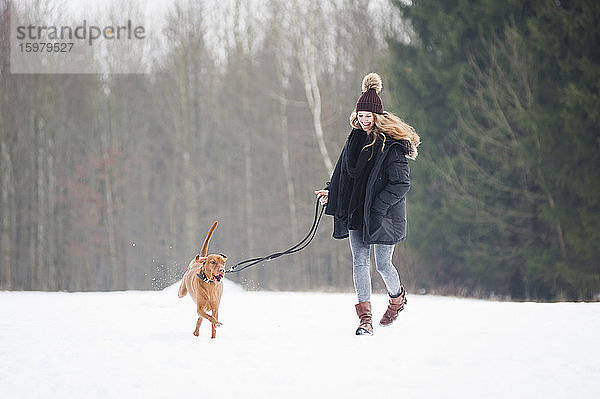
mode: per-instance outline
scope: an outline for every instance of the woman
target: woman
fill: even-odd
[[[371,294],[370,267],[370,246],[374,246],[376,268],[384,280],[390,298],[388,307],[380,322],[383,327],[392,324],[406,303],[406,293],[398,274],[391,260],[395,244],[406,238],[406,212],[405,197],[410,185],[407,158],[415,160],[420,139],[414,129],[396,116],[383,110],[382,102],[378,94],[382,87],[381,77],[372,72],[363,78],[362,93],[349,119],[353,129],[348,137],[337,163],[330,182],[326,188],[315,192],[323,205],[327,203],[325,214],[334,216],[334,228],[333,237],[339,239],[349,238],[353,262],[353,277],[359,303],[355,306],[360,322],[356,335],[373,334],[370,298]]]

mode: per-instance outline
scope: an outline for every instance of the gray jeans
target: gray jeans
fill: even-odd
[[[349,239],[353,260],[353,276],[355,288],[358,298],[358,302],[370,301],[371,291],[370,264],[370,245],[364,243],[362,239],[362,230],[349,230]],[[382,277],[389,294],[394,296],[399,294],[401,285],[398,273],[392,262],[392,256],[395,245],[378,244],[374,244],[374,250],[376,269]]]

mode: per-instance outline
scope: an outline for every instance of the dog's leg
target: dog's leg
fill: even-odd
[[[218,320],[214,317],[205,312],[205,311],[202,307],[198,306],[197,308],[197,312],[199,316],[198,327],[199,327],[202,318],[204,318],[211,322],[213,326],[213,328],[220,327],[222,324],[218,322]]]
[[[212,323],[212,333],[211,338],[216,338],[216,328],[222,325],[218,321],[218,310],[213,310],[212,315],[213,313],[213,317],[217,320],[217,324]]]
[[[221,326],[221,322],[220,324],[217,319],[211,315],[210,315],[203,310],[199,308],[198,313],[201,317],[203,317],[218,327]]]
[[[193,336],[198,336],[199,334],[199,329],[203,318],[200,316],[197,321],[195,330],[193,334],[195,335]]]

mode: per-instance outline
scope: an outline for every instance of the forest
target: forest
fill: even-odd
[[[220,221],[208,251],[225,253],[231,263],[286,249],[300,240],[309,230],[315,206],[314,190],[324,187],[350,129],[348,118],[360,95],[362,77],[373,70],[383,77],[383,106],[413,126],[422,138],[418,159],[411,162],[411,189],[407,196],[408,238],[396,247],[393,260],[409,292],[520,300],[598,300],[600,295],[600,51],[600,3],[592,0],[485,1],[289,0],[175,1],[146,31],[162,36],[160,50],[143,59],[128,58],[145,73],[15,73],[11,71],[11,12],[34,21],[53,14],[54,2],[34,2],[35,7],[13,7],[14,0],[0,0],[0,290],[97,291],[133,289],[160,289],[178,280],[200,247],[213,220]],[[352,287],[351,254],[346,240],[333,240],[331,218],[324,217],[314,241],[304,251],[227,276],[251,290],[351,291]],[[143,11],[114,11],[122,21]],[[383,290],[383,283],[374,276],[375,289]]]

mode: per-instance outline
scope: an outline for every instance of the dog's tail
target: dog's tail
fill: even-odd
[[[180,298],[184,297],[187,293],[188,291],[185,282],[185,280],[182,280],[181,284],[178,291],[178,297]]]
[[[217,226],[218,222],[216,221],[215,221],[209,230],[205,240],[202,247],[200,254],[201,257],[205,257],[207,256],[208,248],[209,243],[212,235]]]

